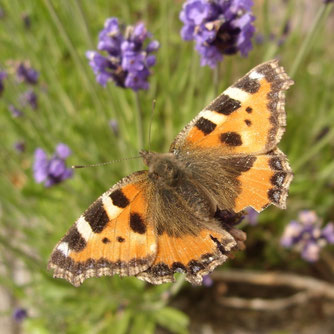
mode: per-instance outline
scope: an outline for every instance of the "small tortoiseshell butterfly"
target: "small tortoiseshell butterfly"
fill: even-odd
[[[172,144],[168,153],[139,152],[149,170],[136,172],[122,179],[93,203],[76,222],[56,246],[49,261],[49,268],[54,269],[54,277],[64,278],[77,287],[87,278],[106,275],[134,276],[154,284],[174,281],[174,272],[183,272],[191,284],[201,284],[203,276],[225,261],[232,250],[245,240],[245,234],[232,226],[231,217],[240,217],[244,208],[251,207],[259,212],[271,204],[285,209],[288,189],[293,176],[286,157],[277,147],[285,130],[286,118],[284,109],[285,92],[293,82],[279,65],[277,60],[272,60],[256,67],[226,90],[203,110],[181,131]]]

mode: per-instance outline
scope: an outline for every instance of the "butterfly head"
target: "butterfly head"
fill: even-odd
[[[181,171],[175,158],[175,156],[171,153],[159,153],[144,151],[144,150],[139,153],[143,159],[144,163],[149,167],[149,178],[154,182],[166,184],[171,186],[176,184],[180,178]]]

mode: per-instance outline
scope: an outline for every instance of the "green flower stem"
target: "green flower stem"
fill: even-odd
[[[301,158],[294,163],[294,171],[295,173],[310,160],[315,156],[325,147],[330,143],[332,143],[334,139],[334,129],[331,130],[331,131],[327,133],[327,135],[309,149]]]
[[[95,90],[92,84],[87,75],[85,67],[83,65],[79,55],[69,36],[64,27],[51,1],[49,0],[44,0],[45,5],[50,15],[52,20],[59,32],[60,36],[61,36],[73,59],[75,64],[79,70],[79,75],[80,73],[83,83],[90,92],[95,105],[99,110],[100,113],[104,112],[104,108],[103,108]]]
[[[266,36],[270,36],[269,35],[271,31],[270,17],[271,17],[269,9],[269,0],[265,0],[262,6],[263,25],[263,30]]]
[[[185,281],[185,276],[184,274],[180,274],[176,279],[175,283],[171,283],[170,287],[165,290],[160,294],[159,299],[155,302],[150,301],[150,303],[145,303],[142,308],[142,309],[147,311],[148,310],[152,311],[153,310],[157,310],[161,309],[167,305],[173,297],[174,297],[178,294],[182,287]]]
[[[137,129],[138,147],[138,151],[144,149],[144,139],[143,120],[143,114],[142,109],[140,104],[139,93],[137,92],[135,92],[135,100],[137,116],[136,118],[137,124]]]
[[[310,29],[299,50],[291,68],[289,75],[294,78],[299,67],[304,59],[307,55],[313,44],[316,39],[315,38],[319,31],[322,24],[328,16],[331,10],[333,5],[329,4],[320,7],[317,13]]]
[[[84,31],[84,34],[87,39],[89,43],[89,47],[93,49],[95,48],[95,44],[92,37],[91,32],[88,25],[86,15],[82,6],[82,1],[80,0],[75,0],[75,2],[74,3],[77,8],[77,12],[78,12],[82,27]]]
[[[213,70],[213,77],[214,91],[215,97],[218,96],[219,92],[219,79],[220,75],[219,64],[218,62],[216,66]]]
[[[170,293],[170,297],[172,297],[178,294],[178,293],[181,289],[185,281],[185,275],[183,274],[181,275],[178,276],[180,277],[177,277],[176,281],[171,287],[169,291]]]

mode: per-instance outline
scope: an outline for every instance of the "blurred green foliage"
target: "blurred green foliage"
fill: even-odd
[[[47,260],[54,246],[84,209],[103,192],[126,174],[143,167],[140,160],[123,161],[106,167],[77,170],[73,178],[57,186],[47,189],[33,181],[32,172],[33,152],[39,146],[52,153],[58,142],[66,143],[74,151],[69,162],[73,164],[87,164],[134,156],[138,153],[135,105],[135,97],[132,91],[118,88],[111,84],[104,89],[98,85],[85,57],[85,51],[96,48],[98,33],[107,17],[116,16],[127,25],[142,20],[161,44],[154,72],[150,79],[151,90],[139,93],[140,103],[144,113],[145,142],[147,148],[148,126],[153,98],[158,100],[152,127],[152,150],[162,152],[167,150],[174,136],[189,121],[216,95],[211,68],[201,68],[192,43],[182,41],[179,32],[181,25],[178,16],[183,2],[174,0],[154,1],[112,1],[71,0],[67,1],[35,0],[29,1],[3,0],[0,4],[5,14],[0,20],[0,68],[10,69],[10,61],[29,60],[31,65],[40,72],[39,83],[34,89],[39,99],[39,110],[24,109],[24,118],[13,118],[7,108],[28,87],[10,80],[5,80],[5,90],[0,99],[1,184],[0,191],[0,256],[6,272],[0,279],[0,285],[5,286],[13,296],[13,305],[26,308],[30,316],[23,325],[27,333],[111,333],[154,333],[157,325],[176,333],[186,333],[189,320],[182,312],[168,306],[169,300],[178,291],[169,284],[155,287],[133,278],[110,277],[89,279],[78,289],[62,280],[53,279],[46,269]],[[286,223],[295,217],[300,209],[314,209],[325,221],[334,220],[334,78],[333,15],[329,17],[332,5],[325,7],[320,0],[311,8],[318,10],[318,16],[306,18],[309,1],[281,1],[260,1],[254,9],[257,31],[266,37],[262,44],[255,44],[248,58],[226,57],[221,64],[218,86],[220,92],[254,66],[266,60],[277,57],[296,82],[287,95],[288,126],[280,147],[288,156],[295,174],[288,201],[288,209],[284,212],[272,207],[260,214],[260,226],[247,227],[249,251],[239,254],[236,260],[224,265],[246,268],[300,270],[307,271],[310,266],[279,246],[279,239]],[[27,273],[22,282],[15,276],[16,263],[22,263]],[[117,119],[121,133],[116,138],[108,125],[109,119]],[[19,154],[13,148],[14,143],[22,139],[26,145],[26,152]],[[278,43],[287,20],[291,20],[291,29],[282,43]],[[24,24],[23,15],[29,16],[30,26]],[[277,39],[269,38],[273,33]]]

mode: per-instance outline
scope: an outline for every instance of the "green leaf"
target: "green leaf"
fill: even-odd
[[[174,333],[176,333],[183,334],[188,332],[187,328],[189,324],[189,320],[187,316],[182,312],[174,308],[170,307],[164,307],[155,314],[155,318],[158,324],[166,328]]]
[[[128,333],[128,330],[130,321],[132,314],[130,310],[127,310],[119,314],[116,315],[116,319],[114,320],[112,328],[112,332],[116,334],[124,334]]]
[[[144,313],[138,313],[135,317],[130,332],[130,334],[154,334],[155,330],[155,323],[152,318],[148,314]]]

